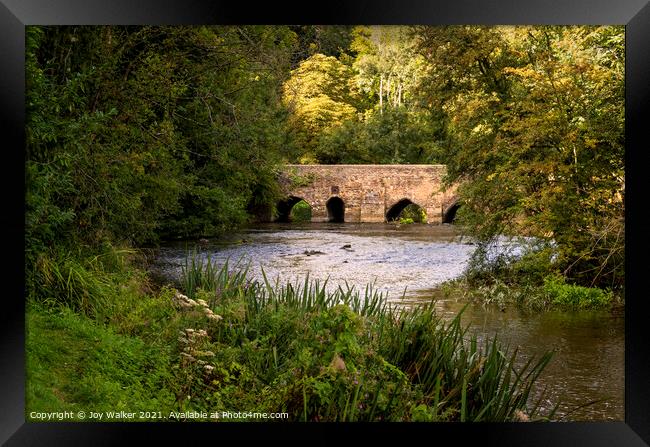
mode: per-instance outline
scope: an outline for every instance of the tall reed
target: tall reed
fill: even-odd
[[[547,419],[553,417],[557,407],[542,415],[538,415],[543,395],[535,402],[529,402],[537,380],[551,359],[552,353],[518,364],[517,351],[502,347],[496,338],[479,343],[476,336],[468,336],[468,328],[461,326],[462,311],[451,322],[445,322],[436,314],[432,303],[412,308],[396,308],[389,305],[386,296],[367,286],[362,294],[352,286],[328,288],[328,281],[313,280],[307,274],[303,281],[280,283],[279,278],[272,282],[262,269],[262,281],[248,280],[249,265],[238,262],[232,268],[227,261],[219,267],[211,258],[194,251],[189,253],[183,271],[182,283],[188,296],[194,297],[199,289],[209,293],[211,306],[215,312],[223,311],[231,303],[241,303],[245,310],[242,321],[221,325],[215,336],[219,342],[256,343],[256,354],[246,359],[266,383],[272,383],[308,352],[320,352],[327,362],[331,356],[346,357],[348,365],[380,356],[383,372],[353,380],[331,377],[303,364],[303,374],[295,393],[287,391],[293,400],[301,400],[295,417],[309,419],[339,420],[408,419],[414,416],[404,409],[396,410],[405,396],[417,396],[418,407],[426,420],[501,421],[536,418]],[[319,332],[317,324],[307,325],[316,318],[341,318],[340,306],[351,310],[356,317],[345,317],[341,325]],[[327,333],[334,347],[321,346],[310,341]],[[282,312],[287,321],[279,323],[270,316]],[[355,333],[356,322],[360,320],[363,330]],[[358,353],[374,350],[362,360]],[[298,339],[306,346],[294,346]],[[350,376],[352,369],[343,373]]]

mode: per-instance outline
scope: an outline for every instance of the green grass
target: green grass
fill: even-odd
[[[98,411],[117,410],[134,411],[155,409],[166,411],[176,407],[172,366],[175,360],[170,347],[152,345],[139,338],[115,333],[111,328],[100,325],[88,317],[64,308],[53,310],[33,303],[27,308],[26,329],[26,367],[27,375],[26,400],[27,418],[32,411]]]
[[[549,300],[555,305],[565,307],[581,309],[602,308],[611,304],[614,299],[611,291],[594,288],[585,287],[577,285],[567,284],[561,276],[550,276],[545,278],[544,282],[543,289]]]
[[[480,254],[486,248],[479,246],[467,269],[461,277],[443,284],[440,289],[445,296],[451,296],[464,300],[502,307],[513,305],[525,310],[542,311],[554,309],[567,310],[589,310],[606,309],[624,305],[623,291],[588,287],[568,283],[557,266],[553,261],[554,251],[548,247],[529,252],[520,258],[504,255],[490,261]]]
[[[516,354],[493,340],[481,345],[460,324],[460,317],[445,323],[428,305],[406,311],[390,307],[383,296],[369,287],[361,292],[350,287],[329,289],[327,282],[309,280],[283,284],[269,280],[251,281],[246,265],[219,265],[196,252],[189,254],[183,270],[183,292],[196,301],[194,308],[178,309],[173,303],[176,291],[166,287],[154,292],[143,275],[133,270],[93,270],[106,281],[107,287],[97,292],[97,302],[108,302],[101,312],[85,312],[73,299],[69,305],[64,300],[75,295],[59,294],[56,300],[42,299],[48,292],[32,293],[27,312],[27,414],[33,411],[169,411],[228,411],[287,412],[291,421],[515,421],[524,413],[529,419],[546,420],[553,417],[554,411],[542,414],[530,397],[537,378],[550,360],[550,354],[531,360],[522,368],[515,367]],[[205,316],[208,308],[221,319]]]
[[[607,290],[580,286],[566,283],[562,278],[556,275],[548,275],[540,285],[537,281],[530,281],[524,276],[514,280],[512,278],[508,281],[498,277],[477,281],[463,277],[445,283],[439,287],[444,296],[503,308],[507,306],[515,306],[521,309],[537,312],[558,309],[570,311],[607,309],[613,306],[622,306],[622,298]]]

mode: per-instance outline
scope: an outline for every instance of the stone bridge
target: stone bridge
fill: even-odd
[[[455,186],[442,191],[442,179],[446,172],[446,165],[286,165],[283,175],[284,192],[288,198],[278,205],[277,221],[288,221],[292,207],[302,199],[312,207],[311,222],[384,222],[396,219],[404,208],[413,203],[422,208],[426,212],[428,224],[448,223],[454,219],[458,203]]]

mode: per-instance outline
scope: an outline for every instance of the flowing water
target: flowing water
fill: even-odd
[[[353,287],[363,290],[367,284],[386,295],[389,301],[407,306],[428,301],[439,295],[434,288],[445,281],[461,275],[475,246],[466,238],[462,238],[455,227],[447,225],[333,224],[270,224],[258,225],[218,240],[202,241],[199,248],[202,255],[209,255],[219,263],[239,261],[250,265],[253,278],[262,279],[262,269],[270,280],[303,282],[305,276],[327,282],[330,287]],[[540,379],[540,389],[548,386],[548,404],[560,401],[559,416],[565,416],[566,420],[624,420],[624,316],[606,311],[553,311],[541,313],[524,312],[513,308],[502,309],[470,304],[462,313],[461,320],[481,340],[494,336],[513,349],[518,348],[520,363],[550,350],[556,353]],[[161,247],[156,266],[160,273],[169,278],[178,278],[188,252],[195,247],[196,243],[174,242]],[[446,320],[455,317],[466,304],[453,298],[436,300],[436,309]],[[500,247],[515,254],[521,249],[518,245],[505,242]],[[582,408],[577,407],[592,401],[599,402]]]

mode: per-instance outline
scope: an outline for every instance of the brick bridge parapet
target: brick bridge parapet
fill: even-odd
[[[443,191],[442,180],[446,172],[446,165],[286,165],[283,172],[285,194],[293,204],[302,198],[312,207],[312,222],[324,222],[331,221],[331,212],[328,216],[328,201],[341,199],[344,206],[344,222],[386,222],[389,211],[406,203],[414,203],[426,211],[428,224],[442,223],[452,207],[457,207],[456,187],[452,186]]]

